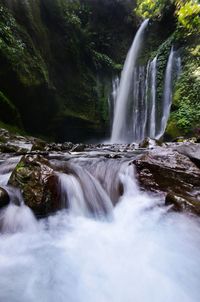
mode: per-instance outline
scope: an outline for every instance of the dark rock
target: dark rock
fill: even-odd
[[[200,196],[200,170],[188,157],[181,154],[175,151],[170,148],[157,148],[144,154],[133,161],[135,165],[140,184],[144,188],[156,192],[163,192],[167,193],[172,192],[177,195],[182,195],[196,198],[197,200]]]
[[[62,144],[61,147],[62,151],[68,151],[72,149],[74,145],[72,142],[66,142]]]
[[[0,128],[0,142],[4,143],[8,141],[9,137],[9,132],[6,130],[2,128]]]
[[[43,157],[39,155],[25,155],[18,164],[10,177],[9,184],[15,187],[20,188],[25,204],[31,208],[37,216],[45,216],[50,213],[54,212],[60,208],[60,199],[58,187],[58,178],[56,174],[51,167],[49,161]]]
[[[78,144],[74,145],[74,147],[69,151],[74,152],[83,152],[86,148],[87,146],[84,144]]]
[[[146,138],[139,144],[139,148],[152,148],[156,146],[160,146],[162,145],[161,141],[149,138],[148,136],[147,138]]]
[[[16,153],[22,149],[18,146],[7,143],[4,143],[0,145],[0,152],[5,153]]]
[[[172,193],[168,193],[166,197],[165,204],[167,205],[171,205],[173,206],[173,210],[178,211],[183,211],[190,212],[195,214],[200,215],[200,200],[187,196],[177,195]]]
[[[31,151],[45,151],[46,143],[45,141],[38,139],[36,140],[35,140],[31,149]]]
[[[4,207],[8,205],[10,200],[8,192],[4,189],[5,188],[0,187],[0,210],[3,206]]]
[[[192,143],[188,143],[190,144],[182,144],[174,148],[177,152],[186,156],[190,158],[193,163],[195,163],[200,169],[200,144]]]

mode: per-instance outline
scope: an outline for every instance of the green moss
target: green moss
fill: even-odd
[[[180,136],[183,135],[183,134],[179,128],[178,128],[177,124],[177,120],[175,115],[171,115],[170,120],[169,118],[168,124],[166,129],[166,133],[171,139],[172,137],[172,139]]]
[[[44,62],[40,54],[36,49],[30,39],[25,30],[18,24],[13,16],[4,6],[0,6],[0,56],[6,58],[10,65],[12,69],[16,72],[18,76],[20,81],[26,86],[34,85],[38,85],[42,82],[48,82],[48,72]]]
[[[20,135],[24,135],[28,134],[24,131],[25,130],[16,126],[10,125],[12,124],[5,123],[1,121],[0,122],[0,128],[2,128],[8,130],[12,135],[12,133],[15,134]]]
[[[186,135],[195,133],[196,129],[200,127],[200,58],[200,46],[195,38],[195,41],[190,41],[185,49],[183,53],[183,69],[181,74],[176,84],[175,89],[171,118],[176,122],[177,127],[181,133]]]

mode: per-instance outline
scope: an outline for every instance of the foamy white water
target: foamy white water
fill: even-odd
[[[120,171],[119,177],[124,187],[124,193],[114,211],[113,221],[100,221],[85,217],[72,215],[68,212],[63,211],[50,218],[37,223],[37,228],[27,232],[22,228],[14,233],[3,233],[0,237],[0,301],[5,302],[129,302],[175,302],[198,302],[200,297],[199,283],[200,277],[200,224],[199,219],[180,214],[168,212],[168,208],[163,207],[163,201],[149,195],[141,193],[134,178],[134,171],[132,165]]]

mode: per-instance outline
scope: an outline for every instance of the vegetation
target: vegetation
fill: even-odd
[[[132,16],[132,6],[127,2],[112,0],[99,0],[95,1],[87,0],[76,0],[72,1],[60,0],[30,0],[26,3],[19,1],[12,2],[4,0],[0,0],[0,62],[1,66],[0,75],[1,84],[0,89],[17,109],[21,117],[22,125],[29,133],[49,136],[63,140],[68,139],[68,128],[73,124],[88,121],[87,127],[103,132],[107,127],[108,122],[107,99],[110,89],[107,84],[111,82],[112,75],[120,70],[136,26]],[[98,88],[100,80],[102,84],[101,89]],[[62,135],[60,130],[63,126]]]
[[[148,52],[147,56],[153,58],[156,54],[158,58],[157,91],[157,99],[161,104],[164,79],[164,74],[170,49],[172,45],[177,49],[181,55],[182,65],[182,72],[178,79],[174,88],[174,95],[171,113],[166,132],[171,138],[181,135],[198,135],[200,124],[200,71],[199,73],[200,63],[199,59],[200,55],[200,43],[199,39],[200,31],[200,2],[196,0],[157,0],[153,1],[147,0],[138,0],[135,11],[140,17],[152,19],[154,24],[164,24],[165,28],[168,29],[168,36],[160,39],[160,46],[157,45],[156,40],[159,40],[161,30],[157,32],[157,37],[152,36],[150,40],[146,42],[151,46],[148,46]],[[153,25],[151,31],[155,32]]]
[[[111,0],[75,0],[71,1],[61,0],[30,0],[26,3],[22,1],[12,1],[0,0],[0,105],[0,121],[6,123],[23,128],[28,132],[51,137],[55,139],[63,140],[68,139],[70,134],[78,130],[80,134],[83,126],[87,128],[85,132],[91,134],[80,137],[80,140],[95,136],[104,134],[108,127],[108,106],[107,101],[111,86],[111,78],[120,72],[126,55],[136,29],[143,18],[151,18],[150,24],[145,42],[145,49],[138,60],[141,65],[145,65],[149,59],[158,56],[157,92],[157,99],[161,103],[165,70],[170,49],[172,45],[180,51],[182,62],[182,72],[174,88],[174,99],[167,132],[171,136],[193,134],[199,126],[199,94],[200,81],[199,66],[200,4],[198,0],[139,0],[135,1]],[[71,125],[80,125],[74,131]]]

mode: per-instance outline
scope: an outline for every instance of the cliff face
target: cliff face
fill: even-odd
[[[28,0],[24,1],[14,0],[0,0],[0,125],[17,127],[31,134],[44,136],[59,141],[69,140],[78,141],[105,137],[109,127],[108,116],[108,98],[111,88],[111,79],[120,72],[125,58],[141,18],[137,17],[134,11],[136,1],[112,0]],[[138,64],[146,66],[148,61],[157,55],[157,102],[162,103],[164,78],[165,71],[170,50],[172,46],[179,52],[182,63],[182,72],[174,86],[171,113],[166,131],[167,137],[172,138],[182,135],[193,135],[199,131],[200,125],[200,79],[199,66],[200,48],[198,22],[194,32],[190,29],[184,29],[177,20],[177,1],[170,1],[160,0],[159,3],[165,3],[165,8],[155,17],[151,8],[147,17],[151,18],[143,51],[140,56]],[[189,28],[196,18],[187,19]],[[145,2],[138,0],[137,4]]]
[[[132,14],[133,5],[130,1],[102,0],[97,1],[85,0],[79,1],[51,0],[30,0],[26,1],[10,0],[0,0],[0,105],[1,112],[0,121],[23,128],[30,133],[44,135],[57,140],[83,140],[92,137],[99,137],[105,134],[107,127],[107,98],[109,91],[110,80],[113,74],[117,72],[123,62],[135,31],[136,26]]]

